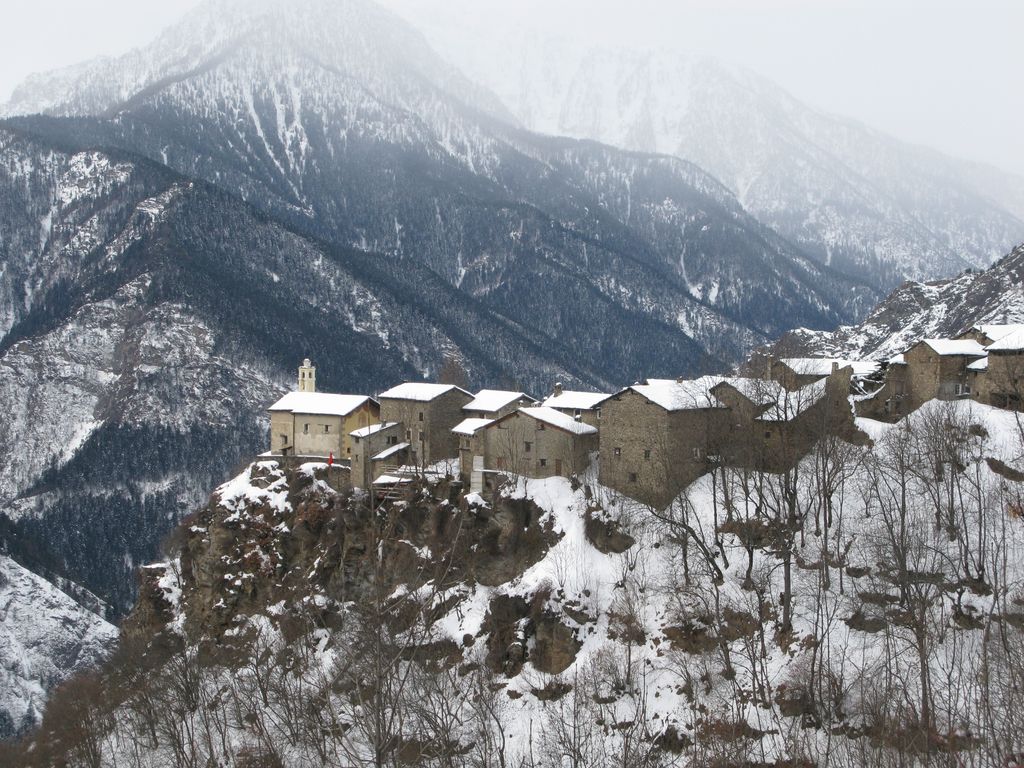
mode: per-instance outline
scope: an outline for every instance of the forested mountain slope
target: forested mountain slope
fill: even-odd
[[[395,17],[362,0],[331,3],[315,0],[286,4],[267,0],[241,14],[234,3],[211,3],[147,48],[119,60],[81,69],[45,103],[47,113],[75,118],[61,121],[21,120],[15,123],[80,146],[122,146],[181,172],[238,192],[245,200],[299,230],[333,242],[416,260],[464,293],[482,299],[518,323],[535,328],[553,314],[582,300],[557,282],[565,269],[584,291],[597,290],[621,306],[674,325],[719,359],[736,359],[742,345],[776,335],[796,323],[825,327],[859,316],[874,293],[818,265],[748,215],[724,187],[697,167],[671,158],[636,155],[592,144],[544,138],[518,130],[503,120],[492,102],[447,68],[419,36]],[[7,112],[25,112],[44,103],[14,101]],[[183,69],[178,56],[186,49],[192,66]]]

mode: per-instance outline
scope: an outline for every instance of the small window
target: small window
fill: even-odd
[[[423,430],[419,430],[418,433],[418,440],[423,443],[424,438],[424,434]]]
[[[581,417],[581,410],[579,409],[575,409],[574,412],[574,416],[577,420]]]
[[[537,430],[540,431],[544,431],[546,428],[544,422],[537,422]]]
[[[528,441],[524,442],[524,449],[527,453],[531,452],[532,448],[532,443]]]
[[[325,423],[324,428],[324,433],[329,435],[330,431],[330,425]]]
[[[280,438],[280,442],[282,447],[287,445],[288,439],[287,435],[283,433],[279,435]]]
[[[418,420],[422,422],[423,420],[424,422],[424,414],[423,412],[419,412],[418,415]]]
[[[694,459],[700,459],[701,457],[701,449],[698,447],[694,447],[692,450],[692,455]]]
[[[637,481],[637,473],[633,472],[630,472],[628,476],[628,481],[631,483],[636,483]]]
[[[766,430],[764,434],[765,439],[770,439],[772,435],[771,431],[770,430]]]
[[[618,457],[621,456],[621,448],[619,447],[614,447],[613,450],[614,456]]]
[[[398,439],[396,435],[392,435],[387,437],[387,445],[397,445]]]
[[[406,441],[410,441],[411,439],[411,430],[407,428],[405,438],[406,436]]]
[[[651,450],[649,449],[645,449],[644,452],[644,458],[645,460],[649,460],[651,456]]]
[[[543,468],[547,466],[547,460],[543,458],[539,460],[539,466]]]
[[[310,425],[307,423],[304,424],[303,433],[308,435],[309,431]]]

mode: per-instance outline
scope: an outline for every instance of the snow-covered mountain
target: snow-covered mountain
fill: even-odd
[[[640,151],[665,153],[692,161],[721,180],[750,212],[821,261],[847,273],[864,277],[884,291],[907,279],[931,279],[952,275],[967,267],[985,267],[1024,237],[1024,179],[983,165],[955,159],[895,139],[855,121],[821,112],[803,103],[765,77],[714,59],[667,49],[638,50],[597,47],[535,31],[488,30],[473,24],[464,29],[416,18],[447,57],[495,93],[525,126],[545,133],[589,138]]]
[[[787,355],[816,355],[885,360],[906,350],[920,338],[951,337],[976,324],[989,323],[1000,324],[1024,322],[1024,245],[1020,245],[986,271],[965,273],[951,279],[927,282],[908,282],[901,286],[875,308],[864,321],[856,325],[841,327],[832,332],[797,329],[783,336],[775,346],[776,350]]]
[[[266,0],[251,6],[225,1],[205,6],[148,48],[59,75],[11,103],[8,113],[44,108],[50,115],[79,116],[74,121],[19,121],[26,129],[46,132],[62,141],[125,147],[191,176],[228,188],[261,209],[310,235],[369,251],[412,256],[458,289],[502,309],[514,322],[534,327],[552,316],[531,300],[545,286],[534,277],[554,265],[614,302],[680,329],[720,359],[736,359],[738,347],[800,323],[825,327],[863,312],[871,293],[827,270],[750,217],[727,189],[697,167],[665,157],[640,156],[588,143],[560,141],[523,132],[500,118],[501,108],[453,71],[403,21],[364,1],[283,3]]]
[[[41,714],[49,691],[76,672],[97,666],[113,649],[118,635],[115,627],[74,600],[51,583],[23,567],[6,555],[0,553],[0,740],[33,727]]]

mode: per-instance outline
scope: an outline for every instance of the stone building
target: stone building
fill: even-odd
[[[727,406],[711,393],[711,388],[722,381],[722,377],[706,376],[692,380],[651,379],[624,389],[603,401],[601,415],[599,480],[604,485],[653,506],[664,507],[684,488],[708,470],[708,456],[716,453],[731,421]]]
[[[958,340],[974,340],[986,347],[1010,334],[1019,333],[1024,333],[1024,324],[1007,324],[984,323],[973,325],[955,337]]]
[[[379,394],[380,410],[380,420],[401,424],[399,442],[409,443],[408,462],[414,466],[426,467],[440,460],[457,458],[458,452],[458,437],[450,430],[464,419],[463,407],[473,400],[473,395],[454,385],[430,383],[407,382]]]
[[[573,418],[595,427],[599,426],[600,414],[600,404],[610,396],[610,394],[593,392],[564,390],[561,383],[557,383],[551,395],[543,401],[542,405],[556,410]]]
[[[356,430],[349,434],[352,440],[351,469],[352,484],[363,489],[369,488],[384,466],[405,463],[408,457],[409,443],[400,440],[402,426],[396,422],[383,422]]]
[[[338,460],[350,458],[352,446],[350,434],[353,430],[380,422],[380,407],[373,398],[363,395],[330,394],[315,392],[315,370],[306,359],[299,369],[298,391],[288,393],[269,407],[270,423],[270,451],[276,454],[324,457],[332,455]]]
[[[861,361],[838,358],[768,358],[767,378],[778,382],[787,389],[794,390],[836,374],[841,368],[851,368],[851,379],[862,379],[875,375],[880,369],[879,363],[872,361]]]
[[[488,470],[499,472],[505,471],[533,478],[560,476],[567,477],[583,472],[589,465],[591,453],[598,450],[598,429],[552,408],[541,406],[520,408],[475,430],[470,438],[473,456],[482,457],[482,465]]]
[[[864,436],[857,430],[849,397],[851,379],[854,374],[854,366],[848,365],[834,370],[827,376],[797,389],[780,388],[776,390],[764,387],[755,380],[729,379],[713,388],[714,395],[728,405],[734,415],[726,438],[721,442],[721,459],[723,463],[769,472],[784,472],[792,469],[824,436],[835,435],[852,442],[859,442]]]
[[[972,397],[979,370],[968,366],[987,356],[986,348],[973,338],[961,339],[926,339],[919,341],[902,354],[889,360],[885,373],[885,384],[871,396],[858,399],[856,405],[858,415],[881,420],[896,420],[915,410],[931,399],[949,400]]]
[[[469,403],[463,407],[463,413],[466,418],[488,419],[492,420],[506,415],[516,410],[520,407],[528,407],[537,403],[536,399],[522,392],[501,390],[485,389],[478,392]]]
[[[1024,399],[1024,325],[1017,330],[1003,335],[986,348],[987,357],[970,364],[968,368],[975,372],[974,392],[980,402],[1002,408],[1021,410]]]
[[[818,438],[826,434],[852,435],[855,431],[848,395],[852,367],[847,366],[800,388],[788,389],[773,380],[733,377],[707,376],[692,380],[651,379],[623,390],[602,403],[600,442],[600,483],[653,506],[663,507],[714,465],[745,467],[770,472],[786,471],[804,456]]]

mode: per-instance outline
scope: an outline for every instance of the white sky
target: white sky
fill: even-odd
[[[388,5],[411,17],[492,36],[508,25],[535,25],[538,29],[590,39],[603,43],[677,45],[688,51],[706,53],[756,69],[811,104],[861,120],[902,138],[1024,174],[1024,57],[1020,54],[1024,31],[1024,0],[385,0]],[[4,0],[0,12],[6,32],[0,51],[0,101],[6,100],[14,86],[30,73],[70,64],[98,55],[114,55],[146,42],[200,0]]]

